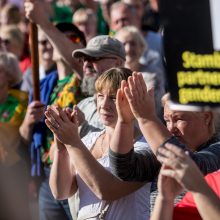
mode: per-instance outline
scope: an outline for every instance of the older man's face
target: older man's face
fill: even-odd
[[[82,58],[83,64],[83,73],[84,75],[82,85],[82,91],[86,94],[90,96],[94,94],[95,93],[95,89],[94,87],[95,81],[100,74],[109,69],[114,67],[118,67],[120,62],[118,57],[103,57],[97,58],[85,56]]]
[[[96,75],[97,76],[104,72],[105,71],[109,69],[114,67],[118,67],[118,59],[120,58],[114,57],[102,57],[98,58],[85,56],[84,58],[83,56],[83,70],[84,76],[92,76]]]

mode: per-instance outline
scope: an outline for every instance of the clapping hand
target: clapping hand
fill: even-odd
[[[148,119],[148,118],[156,115],[153,90],[152,88],[148,90],[144,81],[143,77],[141,73],[133,72],[132,76],[128,78],[128,86],[123,88],[126,95],[128,101],[132,112],[135,117],[138,121],[139,122],[143,122]]]
[[[172,144],[167,143],[164,148],[160,148],[158,149],[158,153],[159,153],[157,157],[159,161],[170,168],[171,169],[168,169],[162,170],[162,175],[173,178],[184,188],[187,190],[191,191],[195,191],[198,189],[197,185],[201,185],[201,180],[203,183],[203,176],[201,172],[195,163],[190,157],[188,152],[184,151],[180,148]]]
[[[130,123],[134,120],[134,116],[131,110],[126,96],[124,92],[125,87],[127,87],[128,86],[126,82],[126,81],[123,80],[121,83],[121,87],[122,88],[118,89],[116,99],[116,107],[118,115],[118,121],[125,123]]]
[[[46,118],[45,122],[49,129],[53,132],[55,136],[59,141],[65,145],[69,145],[74,146],[76,142],[80,140],[80,138],[78,134],[78,127],[77,120],[73,113],[71,113],[68,117],[68,114],[59,107],[57,106],[48,106],[46,111],[45,114]]]

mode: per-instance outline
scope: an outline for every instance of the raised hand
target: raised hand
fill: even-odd
[[[161,197],[166,200],[174,200],[177,195],[182,191],[182,187],[174,178],[167,176],[163,174],[164,172],[170,169],[163,164],[159,175],[158,182],[158,189]]]
[[[169,177],[174,178],[181,186],[190,191],[194,191],[198,190],[198,186],[202,184],[204,182],[202,173],[194,162],[190,157],[189,154],[178,147],[172,144],[171,144],[166,143],[165,148],[159,148],[158,151],[159,155],[157,157],[160,162],[170,167],[170,169],[162,171],[162,174]]]
[[[48,22],[49,20],[48,16],[46,12],[46,8],[47,6],[44,1],[40,0],[25,0],[24,5],[25,14],[28,19],[37,24],[44,24],[44,22]]]
[[[32,125],[37,122],[41,121],[44,117],[44,111],[45,105],[39,101],[35,101],[31,102],[28,106],[24,121],[27,125]]]
[[[71,121],[70,118],[68,116],[60,107],[56,106],[49,106],[48,105],[47,110],[45,113],[46,118],[45,122],[48,127],[54,134],[57,139],[62,143],[66,145],[69,145],[74,146],[76,142],[80,141],[80,138],[78,134],[78,127],[77,122],[74,117],[74,115],[71,115]]]
[[[121,83],[121,87],[122,88],[118,89],[116,99],[116,107],[118,115],[118,121],[125,123],[130,123],[134,120],[134,116],[130,108],[130,106],[128,102],[127,98],[124,92],[125,88],[128,86],[126,82],[126,81],[123,80]]]
[[[153,89],[149,89],[148,91],[142,75],[141,73],[133,72],[132,76],[128,78],[128,87],[125,87],[124,90],[132,112],[137,120],[140,121],[144,121],[148,119],[148,118],[156,115],[154,99]]]

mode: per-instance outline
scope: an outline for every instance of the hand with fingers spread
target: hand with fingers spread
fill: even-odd
[[[147,90],[147,88],[142,75],[141,73],[133,72],[132,77],[128,77],[128,87],[125,87],[124,90],[129,103],[132,111],[135,117],[138,121],[143,121],[147,120],[151,116],[155,117],[156,115],[154,99],[153,89]]]
[[[57,139],[62,143],[66,145],[69,145],[74,146],[77,141],[80,141],[80,138],[78,134],[78,126],[76,121],[73,114],[72,116],[71,114],[71,121],[68,116],[60,107],[56,106],[49,106],[48,105],[47,110],[45,113],[46,118],[45,122],[48,127],[54,134]]]
[[[158,154],[157,158],[160,162],[169,167],[171,168],[169,169],[165,169],[161,171],[161,174],[175,179],[181,186],[190,191],[196,191],[201,183],[201,180],[203,180],[203,176],[201,172],[195,163],[190,157],[188,152],[184,152],[183,150],[176,146],[172,144],[167,143],[164,148],[159,148],[158,150]]]
[[[118,115],[118,121],[125,123],[130,123],[134,120],[134,116],[131,110],[126,96],[124,92],[125,87],[127,87],[128,86],[125,80],[124,79],[121,83],[121,87],[122,88],[118,89],[116,99],[116,107]]]

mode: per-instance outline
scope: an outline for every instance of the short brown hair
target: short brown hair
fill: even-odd
[[[106,71],[100,75],[96,81],[95,86],[95,88],[96,92],[100,92],[104,90],[105,89],[109,89],[111,93],[116,93],[119,88],[120,88],[121,82],[122,80],[126,80],[127,82],[128,77],[132,75],[132,71],[131,70],[127,68],[122,67],[120,68],[112,68]]]

